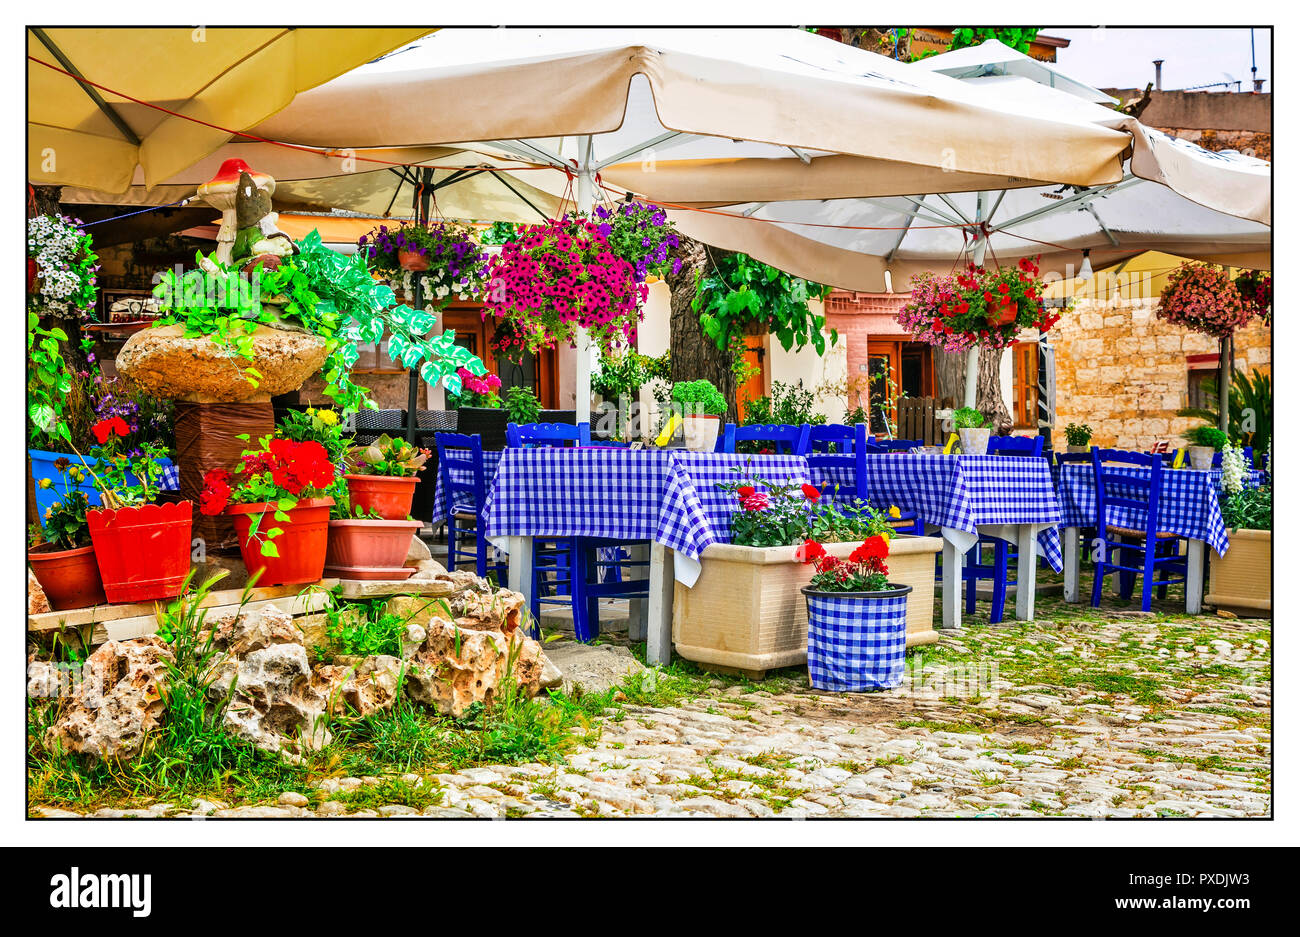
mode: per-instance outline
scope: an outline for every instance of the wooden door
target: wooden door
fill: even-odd
[[[766,394],[765,350],[763,336],[746,336],[746,346],[744,361],[750,374],[743,384],[738,384],[736,395],[737,410],[740,421],[744,421],[747,401],[752,401]]]
[[[893,436],[897,426],[897,415],[896,400],[899,393],[899,381],[901,370],[901,341],[874,340],[868,343],[868,389],[870,416],[869,427],[871,434]]]
[[[1013,362],[1013,417],[1016,428],[1037,429],[1038,369],[1038,342],[1018,342],[1012,346]]]

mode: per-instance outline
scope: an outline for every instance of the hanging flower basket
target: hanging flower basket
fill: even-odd
[[[637,280],[635,267],[613,251],[596,225],[575,217],[524,228],[489,261],[488,278],[493,287],[487,291],[484,315],[508,321],[531,352],[563,343],[575,345],[578,328],[587,328],[593,342],[606,350],[617,344],[634,345],[641,306],[648,288]]]
[[[94,309],[98,295],[97,288],[98,257],[92,248],[92,238],[81,226],[81,221],[63,215],[45,214],[27,219],[28,292],[33,293],[32,302],[42,311],[58,316],[87,318]],[[39,279],[39,291],[35,288]]]
[[[976,347],[1004,348],[1012,344],[1023,329],[1033,328],[1044,334],[1060,320],[1060,313],[1048,308],[1043,301],[1043,285],[1035,258],[1021,258],[1014,268],[987,269],[970,264],[965,272],[952,276],[939,276],[926,272],[914,276],[911,297],[898,313],[898,323],[918,339],[952,353]]]
[[[1194,331],[1223,339],[1248,323],[1255,310],[1245,302],[1237,286],[1222,267],[1189,261],[1170,274],[1156,310],[1158,318]]]
[[[1234,283],[1246,306],[1257,316],[1267,324],[1271,324],[1272,288],[1270,274],[1257,270],[1246,270],[1237,276]]]
[[[425,255],[416,251],[406,250],[398,251],[398,259],[400,267],[405,271],[420,272],[428,270],[430,265],[429,258]]]

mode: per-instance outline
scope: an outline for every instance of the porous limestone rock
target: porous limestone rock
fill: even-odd
[[[320,369],[327,355],[325,339],[302,331],[258,325],[252,334],[252,361],[235,356],[231,350],[206,336],[187,338],[180,324],[145,329],[130,337],[116,358],[117,372],[156,398],[204,402],[233,402],[262,400],[297,389],[305,379]],[[249,383],[243,371],[251,366],[261,373],[258,386]]]
[[[323,666],[317,669],[314,679],[326,698],[328,711],[331,715],[350,714],[365,717],[391,708],[401,689],[405,665],[403,661],[390,655],[376,655],[365,658],[356,668],[336,664]]]
[[[28,595],[28,615],[48,612],[52,610],[47,597],[42,587],[30,569],[28,569],[27,589]]]
[[[87,658],[80,681],[56,723],[46,731],[46,746],[60,746],[66,751],[108,759],[139,754],[148,733],[160,725],[165,709],[163,698],[169,663],[175,659],[167,644],[157,635],[125,641],[107,641]]]

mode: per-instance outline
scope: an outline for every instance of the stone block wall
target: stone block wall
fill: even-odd
[[[1217,340],[1165,322],[1155,317],[1155,298],[1139,300],[1082,300],[1053,328],[1051,342],[1057,353],[1057,420],[1054,444],[1064,447],[1064,426],[1071,422],[1088,424],[1094,431],[1093,444],[1145,450],[1160,441],[1183,445],[1182,433],[1200,421],[1176,416],[1177,410],[1188,405],[1188,356],[1218,354]],[[1235,335],[1235,368],[1271,373],[1271,329],[1256,319]]]

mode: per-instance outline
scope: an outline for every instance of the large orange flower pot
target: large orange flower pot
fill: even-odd
[[[179,595],[190,567],[193,502],[183,502],[87,511],[87,520],[107,601],[115,603],[137,602]]]
[[[416,476],[407,477],[347,474],[345,478],[347,482],[350,502],[354,512],[360,509],[363,513],[376,512],[383,520],[405,520],[410,514],[414,493],[419,480]]]
[[[259,573],[255,586],[265,586],[287,584],[314,583],[322,578],[326,552],[330,507],[334,502],[331,497],[300,500],[295,507],[286,512],[290,520],[275,520],[276,504],[268,502],[229,505],[226,512],[233,516],[239,548],[250,578]],[[277,556],[266,556],[261,552],[264,541],[274,544]],[[278,527],[283,532],[273,538],[267,538],[266,533]],[[258,521],[255,535],[250,535],[255,517]]]
[[[106,598],[93,546],[57,551],[48,544],[41,544],[28,553],[28,563],[55,611],[90,607],[106,603]]]

